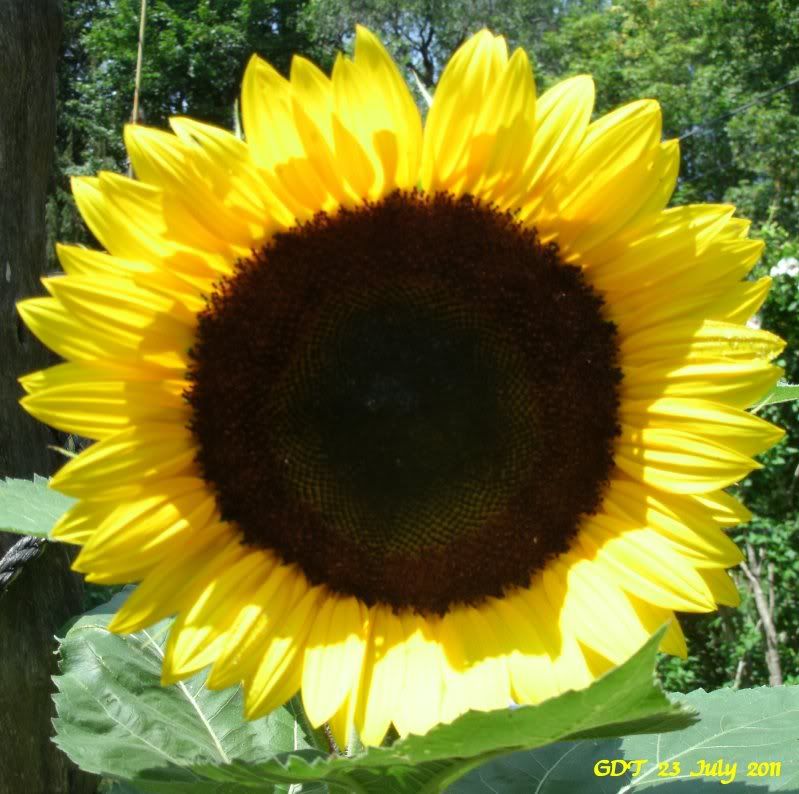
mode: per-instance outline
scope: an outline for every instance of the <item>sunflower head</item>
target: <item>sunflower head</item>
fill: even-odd
[[[353,58],[338,57],[329,77],[303,58],[294,58],[288,80],[256,56],[245,71],[241,107],[245,139],[189,118],[173,118],[171,133],[130,125],[124,135],[136,179],[105,173],[72,183],[78,207],[104,251],[58,246],[65,276],[45,280],[49,297],[24,300],[18,308],[31,329],[66,362],[22,378],[25,408],[45,422],[98,441],[54,477],[52,485],[79,500],[54,528],[54,537],[83,546],[74,566],[95,583],[141,582],[112,622],[114,631],[132,631],[175,613],[162,676],[168,684],[211,664],[210,687],[244,683],[247,717],[260,716],[300,691],[312,723],[329,722],[342,744],[353,725],[367,744],[379,743],[392,723],[401,734],[420,733],[467,710],[531,703],[585,684],[631,655],[660,624],[671,621],[661,648],[681,655],[686,649],[673,611],[707,611],[738,600],[726,570],[741,556],[722,530],[747,518],[745,508],[723,490],[758,465],[750,457],[777,441],[780,431],[744,410],[775,382],[781,339],[745,324],[766,297],[770,279],[744,280],[762,249],[727,205],[667,207],[680,166],[677,141],[661,141],[660,107],[652,100],[633,102],[591,123],[593,84],[587,75],[566,80],[538,97],[527,56],[485,30],[470,38],[447,63],[424,122],[393,60],[370,32],[358,27]]]

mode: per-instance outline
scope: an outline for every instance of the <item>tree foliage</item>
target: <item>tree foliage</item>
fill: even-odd
[[[148,0],[143,54],[139,122],[165,128],[170,116],[187,114],[226,127],[234,126],[234,108],[244,68],[250,56],[257,52],[285,73],[294,52],[317,59],[318,49],[301,27],[304,3],[293,0]],[[81,222],[69,193],[69,177],[78,174],[93,174],[102,169],[124,171],[128,166],[122,141],[122,127],[131,120],[138,43],[140,0],[66,0],[66,30],[63,42],[58,87],[60,109],[57,148],[58,168],[49,210],[51,238],[89,243],[92,238]]]

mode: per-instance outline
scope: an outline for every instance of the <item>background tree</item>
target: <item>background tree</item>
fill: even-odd
[[[432,87],[437,81],[440,70],[451,54],[469,35],[482,27],[487,27],[498,33],[512,34],[511,40],[533,55],[545,34],[556,30],[561,20],[579,8],[596,8],[600,3],[583,0],[518,0],[500,3],[490,0],[408,0],[401,2],[386,0],[310,0],[303,13],[305,28],[328,58],[337,51],[345,50],[352,41],[356,24],[362,24],[377,32],[396,60],[408,70],[416,73],[425,86]]]

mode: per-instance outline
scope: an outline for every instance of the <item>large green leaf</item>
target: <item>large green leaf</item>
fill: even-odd
[[[123,591],[108,603],[77,619],[60,645],[60,675],[55,677],[58,692],[54,696],[57,712],[55,742],[84,770],[119,778],[130,778],[143,769],[171,764],[187,765],[205,762],[225,764],[235,759],[257,761],[276,752],[309,748],[311,737],[299,727],[290,705],[252,723],[242,718],[242,698],[238,687],[218,692],[205,689],[203,673],[171,687],[160,686],[161,661],[170,621],[163,621],[147,630],[128,636],[116,636],[106,629],[113,614],[129,593]]]
[[[532,792],[539,794],[616,794],[627,779],[627,775],[621,778],[599,777],[594,774],[594,768],[598,761],[624,758],[621,748],[622,739],[587,740],[555,743],[532,751],[514,753],[488,762],[459,780],[447,790],[447,794],[528,794]]]
[[[33,535],[46,538],[58,518],[76,501],[49,488],[47,479],[35,474],[33,480],[15,479],[0,480],[0,530],[26,535]]]
[[[673,736],[651,737],[632,736],[624,739],[623,750],[627,758],[646,758],[679,764],[680,772],[672,780],[707,781],[717,786],[720,778],[709,776],[692,776],[690,772],[700,770],[699,760],[738,762],[737,779],[750,787],[783,792],[799,792],[799,685],[739,690],[723,689],[709,693],[701,689],[682,697],[682,701],[700,710],[702,721]],[[629,791],[645,790],[659,784],[657,765],[651,765],[630,783]],[[747,776],[748,765],[780,761],[781,767],[779,776]]]
[[[654,683],[653,674],[657,647],[661,633],[657,634],[633,657],[583,691],[566,693],[541,704],[487,713],[469,712],[449,725],[438,726],[423,737],[411,736],[395,743],[391,748],[372,748],[352,758],[332,757],[318,750],[279,754],[256,764],[243,759],[227,764],[194,764],[185,769],[165,768],[146,771],[134,780],[141,789],[161,794],[193,791],[199,782],[233,786],[223,791],[268,790],[266,784],[326,782],[332,791],[373,792],[383,794],[423,794],[442,791],[465,773],[491,759],[524,748],[536,748],[569,738],[618,736],[633,731],[667,731],[683,727],[693,722],[693,713],[681,706],[670,703]]]
[[[799,686],[736,690],[725,689],[710,693],[700,690],[678,698],[698,709],[701,721],[682,731],[660,735],[636,735],[610,741],[586,741],[555,744],[530,752],[520,752],[494,760],[469,774],[452,786],[448,794],[527,794],[532,791],[542,794],[633,794],[638,791],[689,792],[748,791],[799,792]],[[644,760],[637,775],[632,775],[638,765],[616,777],[594,775],[595,764],[615,759]],[[729,773],[731,763],[736,765],[734,781]],[[624,765],[616,763],[616,771],[622,772]],[[712,765],[721,760],[722,766],[714,770]],[[601,765],[597,771],[604,772],[609,767]],[[710,771],[715,774],[690,774]],[[778,770],[770,765],[779,762]]]

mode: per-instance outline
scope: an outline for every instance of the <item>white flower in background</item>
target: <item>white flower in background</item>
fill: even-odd
[[[750,328],[757,330],[761,329],[762,325],[762,319],[760,315],[756,314],[749,319],[746,324]]]
[[[791,256],[780,259],[777,264],[770,269],[770,275],[773,277],[787,274],[792,277],[799,275],[799,259]]]

